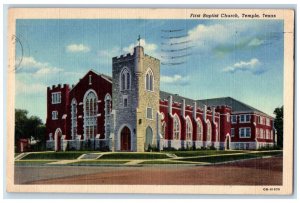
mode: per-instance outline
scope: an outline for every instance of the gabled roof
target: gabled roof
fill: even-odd
[[[269,117],[272,117],[267,114],[255,108],[235,99],[230,97],[225,97],[209,99],[199,100],[195,100],[181,96],[177,94],[174,94],[163,91],[160,91],[160,99],[163,100],[168,100],[171,94],[173,98],[173,102],[177,102],[182,103],[182,100],[185,99],[186,105],[190,105],[193,106],[193,103],[196,102],[198,107],[203,107],[204,105],[209,106],[217,106],[226,105],[232,108],[232,112],[234,113],[241,112],[248,112],[262,114]]]
[[[193,106],[193,103],[197,101],[189,98],[183,97],[177,94],[174,94],[163,91],[160,91],[160,99],[163,100],[168,100],[170,95],[172,95],[173,101],[173,102],[177,102],[182,103],[182,100],[185,99],[186,105],[189,105]]]
[[[226,105],[231,107],[233,113],[238,112],[251,112],[266,115],[264,116],[272,117],[267,114],[253,107],[235,99],[230,97],[223,97],[219,98],[207,99],[201,100],[197,100],[197,104],[199,105],[216,106]]]
[[[110,76],[108,76],[104,74],[99,73],[96,71],[92,69],[91,69],[81,78],[80,78],[78,82],[74,85],[72,85],[72,88],[70,90],[74,89],[79,83],[80,82],[82,78],[86,77],[90,72],[92,72],[97,75],[101,77],[111,83],[112,83],[112,77]]]

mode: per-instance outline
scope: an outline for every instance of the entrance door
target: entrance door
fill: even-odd
[[[60,129],[57,129],[55,133],[55,151],[60,151],[61,149],[61,139],[62,133]]]
[[[146,132],[145,147],[145,151],[147,151],[150,145],[151,146],[152,146],[153,136],[153,132],[151,128],[152,127],[147,127]]]
[[[230,140],[229,136],[227,136],[226,141],[226,149],[229,150],[230,148]]]
[[[130,151],[131,149],[131,133],[128,127],[125,126],[122,130],[121,133],[121,151]]]

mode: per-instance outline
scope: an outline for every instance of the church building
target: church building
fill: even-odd
[[[160,60],[145,54],[142,46],[135,46],[133,54],[112,58],[112,77],[91,70],[83,76],[76,85],[70,86],[66,84],[54,86],[47,88],[47,110],[46,131],[47,149],[56,151],[75,150],[120,151],[142,152],[153,150],[188,149],[198,149],[205,148],[225,150],[236,149],[255,149],[276,144],[276,135],[273,123],[274,119],[270,116],[244,103],[230,97],[201,100],[194,100],[160,90]]]

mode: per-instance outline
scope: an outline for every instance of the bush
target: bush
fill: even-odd
[[[259,151],[268,150],[282,150],[282,148],[277,145],[269,146],[268,144],[267,146],[261,147],[258,149]]]

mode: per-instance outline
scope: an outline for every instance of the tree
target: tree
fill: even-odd
[[[46,129],[44,124],[40,118],[36,116],[34,116],[28,117],[28,111],[26,110],[20,109],[16,109],[15,112],[15,147],[20,139],[30,139],[32,138],[38,142],[34,148],[36,150],[41,150],[44,148],[45,144],[45,137]]]
[[[277,144],[279,147],[283,147],[283,115],[284,117],[283,110],[283,106],[281,107],[279,107],[274,110],[274,114],[276,115],[274,122],[274,126],[277,132]]]

